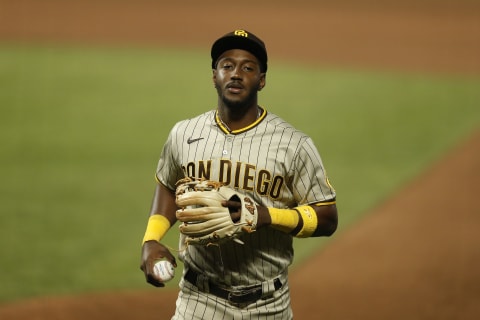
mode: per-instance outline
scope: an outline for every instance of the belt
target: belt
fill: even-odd
[[[209,289],[209,293],[221,298],[229,301],[236,304],[240,304],[254,302],[262,298],[263,292],[262,285],[258,285],[241,290],[228,290],[218,286],[209,281],[208,283]],[[198,274],[192,270],[188,270],[184,277],[187,281],[194,285],[198,288],[197,282]],[[281,281],[277,278],[273,282],[275,290],[276,291],[282,287]]]

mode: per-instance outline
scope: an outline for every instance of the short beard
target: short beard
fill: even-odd
[[[235,113],[239,111],[248,109],[251,105],[255,103],[256,99],[256,91],[252,90],[248,96],[243,100],[237,101],[233,101],[229,99],[219,91],[219,95],[221,99],[225,106]]]

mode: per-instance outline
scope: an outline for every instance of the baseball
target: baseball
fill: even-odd
[[[156,262],[154,266],[153,271],[155,275],[160,281],[165,282],[170,281],[174,276],[175,270],[174,272],[174,267],[169,261],[165,260],[161,260],[161,261]]]

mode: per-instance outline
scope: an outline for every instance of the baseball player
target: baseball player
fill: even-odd
[[[236,30],[216,39],[211,49],[213,75],[212,79],[218,95],[217,107],[193,118],[175,123],[163,147],[156,172],[157,183],[149,219],[143,240],[141,267],[148,283],[158,287],[164,286],[153,273],[153,265],[157,260],[167,259],[176,267],[175,257],[161,241],[166,232],[179,221],[180,225],[180,238],[178,257],[185,263],[173,319],[292,319],[288,278],[288,269],[294,257],[292,245],[293,238],[331,236],[337,228],[336,194],[329,181],[319,153],[310,137],[258,104],[258,93],[266,86],[267,52],[263,41],[247,30]],[[179,203],[193,204],[186,201],[180,201],[176,183],[186,178],[215,181],[229,189],[238,196],[210,208],[194,206],[192,211]],[[228,226],[235,225],[245,208],[249,210],[248,231],[243,227],[234,232],[212,227],[215,219],[209,220],[206,213],[216,217],[225,211],[231,215]],[[209,230],[197,230],[199,236],[189,228],[200,228],[191,220],[208,220]],[[236,241],[230,240],[214,243],[225,232],[228,239],[238,237]],[[188,215],[202,213],[194,219]],[[209,234],[206,242],[204,234]],[[197,189],[194,197],[200,193]]]

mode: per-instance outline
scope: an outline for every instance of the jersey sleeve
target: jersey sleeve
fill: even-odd
[[[301,145],[294,160],[293,192],[298,204],[300,205],[311,204],[322,202],[327,202],[334,201],[336,196],[335,190],[330,183],[320,155],[311,138],[307,138]]]
[[[184,173],[182,169],[178,164],[178,151],[176,147],[179,143],[176,143],[176,135],[178,124],[174,126],[170,132],[161,152],[156,171],[156,175],[155,175],[157,182],[162,184],[171,190],[175,190],[176,186],[175,187],[176,182],[184,177]]]

